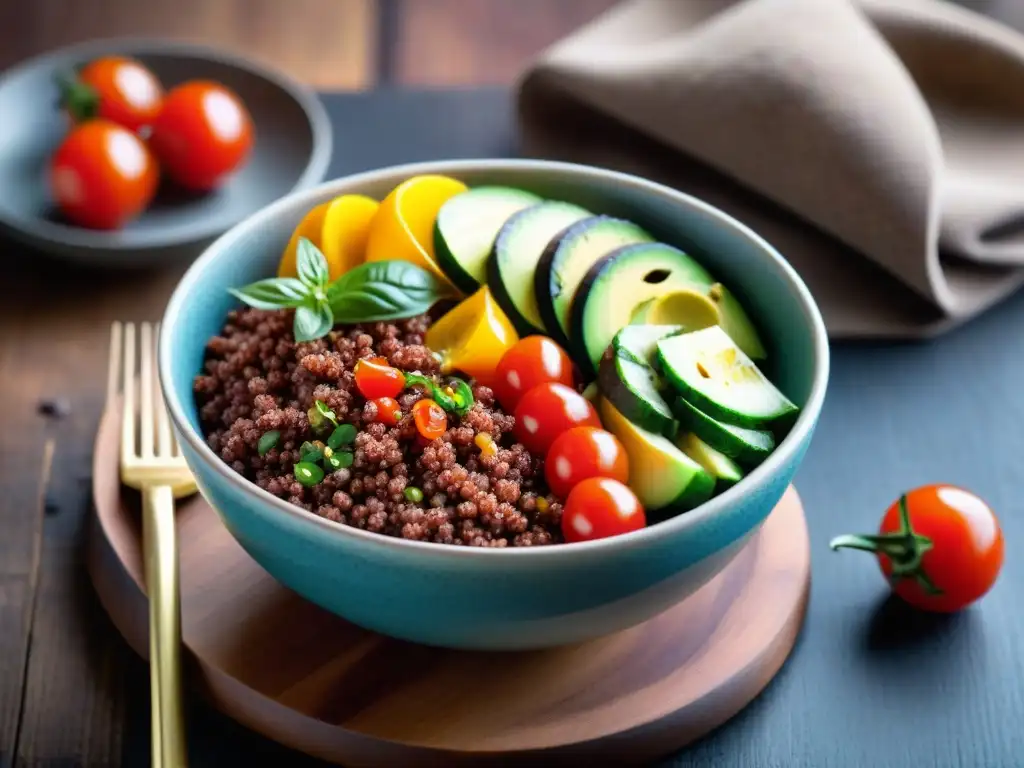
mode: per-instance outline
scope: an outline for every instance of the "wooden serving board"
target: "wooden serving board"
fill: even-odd
[[[761,530],[722,573],[689,599],[642,625],[596,641],[547,651],[504,653],[457,652],[419,646],[365,631],[307,602],[272,579],[238,545],[200,495],[179,503],[178,520],[182,585],[182,624],[189,678],[227,715],[272,739],[312,755],[351,766],[401,766],[549,764],[639,764],[678,749],[728,720],[765,688],[791,651],[803,620],[810,582],[809,544],[802,505],[791,487]],[[117,464],[119,417],[109,411],[102,420],[94,452],[94,516],[90,538],[89,569],[102,603],[129,644],[144,657],[149,649],[138,496],[119,485]]]

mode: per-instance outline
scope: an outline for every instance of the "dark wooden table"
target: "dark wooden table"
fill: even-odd
[[[1023,399],[1019,330],[1024,327],[1024,297],[1017,297],[959,332],[930,344],[907,346],[849,345],[836,349],[829,401],[798,484],[809,510],[814,558],[814,591],[806,629],[791,661],[764,694],[741,715],[671,764],[731,767],[1010,768],[1024,764],[1024,671],[1019,652],[1024,633],[1018,594],[1024,586],[1024,565],[1014,557],[1014,543],[1024,536]],[[91,445],[102,401],[109,321],[156,319],[183,267],[126,274],[78,270],[4,242],[0,280],[0,398],[6,415],[0,443],[0,766],[148,766],[148,672],[111,627],[96,600],[82,566],[82,537],[89,506]],[[960,483],[985,495],[1002,515],[1010,552],[1003,580],[980,607],[948,620],[922,620],[887,599],[870,562],[828,553],[826,543],[837,532],[868,526],[903,487],[936,479]],[[333,175],[406,160],[515,153],[507,93],[503,88],[463,91],[407,92],[384,90],[325,98],[338,127]],[[473,11],[481,3],[431,0],[395,13],[401,3],[372,4],[385,56],[376,60],[374,76],[351,84],[444,81],[479,66],[500,83],[527,51],[541,46],[551,27],[488,71],[482,48],[459,49],[443,29],[413,36],[401,25],[414,17],[429,30],[437,19],[422,6]],[[187,709],[193,766],[235,766],[265,757],[291,767],[316,764],[244,730],[193,700]],[[534,13],[592,14],[609,2],[569,4],[528,2]],[[988,3],[1024,27],[1016,0]],[[13,3],[0,8],[0,42],[11,34]],[[434,50],[432,64],[417,67],[416,45]],[[453,117],[442,127],[425,116],[440,108]],[[55,13],[64,5],[41,0],[29,6]],[[437,55],[447,44],[455,58]]]

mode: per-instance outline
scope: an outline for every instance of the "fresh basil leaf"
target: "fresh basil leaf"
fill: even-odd
[[[345,323],[385,321],[415,316],[428,310],[435,302],[449,294],[447,288],[431,273],[409,262],[395,260],[365,263],[349,271],[328,287],[327,296],[336,320]]]
[[[298,240],[297,253],[297,273],[301,281],[310,288],[325,288],[329,281],[329,267],[323,254],[308,238],[302,237]]]
[[[285,277],[283,278],[271,278],[258,281],[237,289],[228,289],[229,293],[253,308],[264,310],[273,310],[285,308],[296,307],[306,301],[311,291],[301,281],[294,278]]]
[[[297,342],[303,342],[315,340],[323,337],[330,331],[336,321],[330,307],[325,301],[313,305],[306,303],[296,308],[293,329],[293,334]]]

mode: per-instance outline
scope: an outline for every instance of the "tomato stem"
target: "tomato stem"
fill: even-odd
[[[59,106],[67,111],[75,122],[81,122],[97,117],[99,110],[99,95],[93,87],[81,81],[72,74],[60,73],[55,77],[60,93]]]
[[[891,567],[890,579],[893,583],[906,578],[913,578],[926,593],[933,595],[942,594],[923,570],[923,555],[935,547],[931,539],[913,531],[905,493],[899,500],[899,508],[900,530],[892,533],[871,535],[849,534],[836,537],[829,543],[832,550],[843,548],[854,549],[885,556],[890,561]]]

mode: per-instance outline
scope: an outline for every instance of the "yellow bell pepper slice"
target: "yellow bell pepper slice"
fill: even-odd
[[[444,203],[452,197],[467,190],[466,185],[456,179],[439,175],[421,175],[409,179],[395,187],[382,202],[371,224],[366,253],[366,261],[405,260],[433,273],[445,284],[456,290],[435,262],[433,232],[438,212]]]
[[[427,347],[441,355],[441,368],[444,373],[462,372],[485,386],[492,386],[495,379],[495,370],[500,359],[508,349],[518,342],[519,338],[511,322],[497,304],[487,286],[483,286],[478,291],[462,301],[429,328],[424,340]]]
[[[295,229],[286,247],[278,268],[278,277],[297,277],[297,264],[296,260],[298,243],[303,236],[308,239],[319,248],[323,224],[330,202],[325,202],[311,209],[303,218]]]
[[[329,205],[324,216],[319,246],[329,266],[330,277],[332,281],[364,261],[371,223],[381,204],[367,196],[351,194],[337,197]]]

